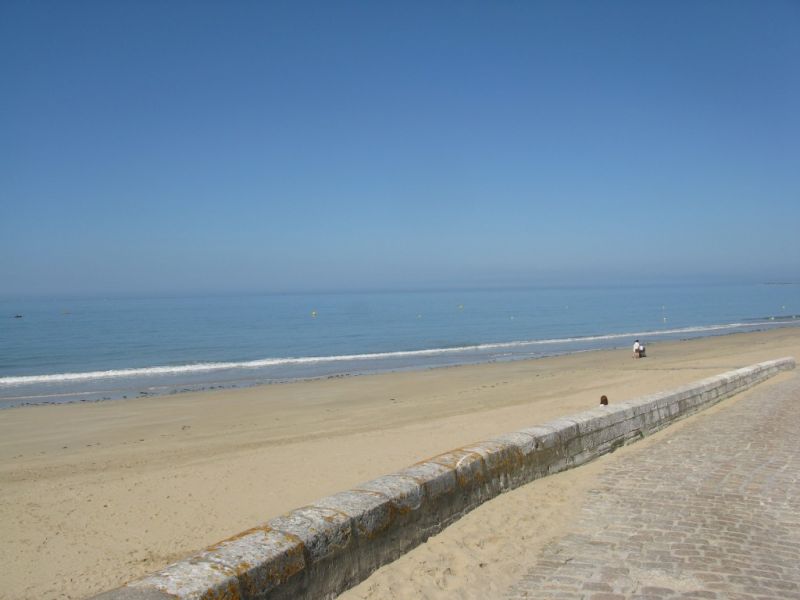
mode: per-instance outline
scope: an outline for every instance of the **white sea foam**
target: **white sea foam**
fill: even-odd
[[[255,369],[276,366],[330,363],[353,361],[367,361],[488,351],[499,349],[534,347],[541,345],[563,344],[651,336],[720,331],[752,326],[777,325],[773,320],[753,323],[738,323],[659,330],[561,338],[490,343],[453,347],[390,352],[325,356],[270,358],[238,362],[212,362],[167,366],[160,366],[99,371],[63,373],[39,375],[0,377],[0,387],[45,383],[74,382],[103,379],[145,377],[167,375],[199,373],[238,369]]]

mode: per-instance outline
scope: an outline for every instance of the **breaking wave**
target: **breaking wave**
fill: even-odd
[[[760,325],[775,325],[775,320],[765,320],[757,323],[751,322],[678,328],[637,332],[615,333],[601,335],[477,344],[453,347],[386,352],[321,356],[270,358],[236,362],[206,362],[178,365],[171,365],[98,371],[0,377],[0,386],[5,387],[9,386],[46,383],[73,382],[120,378],[150,377],[156,375],[168,375],[210,372],[239,369],[256,369],[275,366],[331,363],[361,361],[374,361],[388,359],[475,353],[487,351],[548,345],[591,342],[626,338],[721,331]]]

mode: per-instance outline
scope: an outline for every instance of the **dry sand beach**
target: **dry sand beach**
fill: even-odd
[[[628,349],[591,352],[537,360],[332,379],[124,401],[14,408],[0,412],[0,598],[78,598],[108,589],[290,509],[461,445],[591,408],[603,393],[614,403],[753,363],[788,355],[800,357],[800,328],[785,329],[649,345],[647,359],[633,360]],[[346,593],[347,597],[482,597],[514,572],[509,563],[521,549],[507,548],[498,540],[520,514],[534,533],[530,548],[556,531],[578,500],[596,464],[537,482],[493,501],[461,520],[467,527],[450,539],[447,531],[429,541],[413,559],[402,558],[393,572]],[[487,568],[492,576],[475,576],[474,571]]]

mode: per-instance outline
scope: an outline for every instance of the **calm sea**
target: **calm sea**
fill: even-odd
[[[800,325],[800,285],[751,285],[549,288],[518,290],[217,296],[212,297],[0,299],[0,407],[55,402],[129,398],[209,388],[241,386],[297,379],[518,359],[630,345],[635,337],[647,342]]]

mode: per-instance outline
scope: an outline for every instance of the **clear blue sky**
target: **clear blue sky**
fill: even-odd
[[[318,2],[4,2],[0,12],[0,294],[322,290],[681,280],[800,280],[800,2]]]

